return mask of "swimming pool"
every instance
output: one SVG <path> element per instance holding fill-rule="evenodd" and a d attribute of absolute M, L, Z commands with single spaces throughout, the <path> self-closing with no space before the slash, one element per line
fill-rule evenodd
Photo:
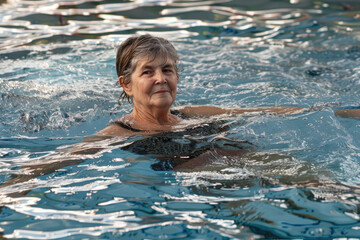
<path fill-rule="evenodd" d="M 8 1 L 0 5 L 0 182 L 4 185 L 0 189 L 0 231 L 5 238 L 40 239 L 173 239 L 182 238 L 195 239 L 294 238 L 299 239 L 360 238 L 359 212 L 360 132 L 360 120 L 335 117 L 334 111 L 344 106 L 358 107 L 360 94 L 360 5 L 358 1 L 271 1 L 267 0 L 245 1 L 135 1 L 125 2 L 93 0 L 63 1 Z M 142 137 L 105 139 L 93 142 L 84 142 L 83 138 L 94 134 L 118 117 L 130 111 L 130 105 L 118 106 L 117 101 L 121 91 L 116 84 L 115 53 L 117 44 L 130 35 L 143 32 L 150 32 L 170 39 L 178 50 L 182 61 L 176 106 L 208 104 L 226 107 L 289 106 L 307 107 L 312 110 L 289 116 L 265 114 L 240 116 L 226 119 L 227 130 L 219 135 L 213 134 L 207 138 L 225 137 L 235 140 L 247 140 L 257 147 L 243 156 L 223 157 L 197 168 L 174 171 L 156 171 L 151 167 L 159 161 L 151 156 L 132 153 L 119 147 L 136 141 Z M 75 146 L 81 148 L 90 146 L 102 150 L 74 156 L 67 154 L 66 149 Z M 40 176 L 32 177 L 30 172 L 23 166 L 37 166 Z M 18 174 L 17 182 L 12 181 L 12 174 Z"/>

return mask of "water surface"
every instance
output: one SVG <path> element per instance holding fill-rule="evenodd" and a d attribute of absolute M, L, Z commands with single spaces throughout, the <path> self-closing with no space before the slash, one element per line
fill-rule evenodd
<path fill-rule="evenodd" d="M 334 113 L 339 107 L 359 107 L 360 87 L 360 6 L 358 1 L 257 0 L 253 1 L 85 1 L 0 1 L 0 137 L 0 182 L 4 184 L 0 191 L 0 230 L 5 238 L 42 239 L 137 239 L 180 238 L 199 239 L 290 238 L 303 239 L 358 238 L 360 234 L 359 214 L 360 120 L 335 117 Z M 117 100 L 121 90 L 116 83 L 115 58 L 116 46 L 130 35 L 147 32 L 165 37 L 172 41 L 179 52 L 182 69 L 175 106 L 206 104 L 225 107 L 298 106 L 313 109 L 296 115 L 286 116 L 263 114 L 226 119 L 227 130 L 219 135 L 207 135 L 208 142 L 217 137 L 225 137 L 235 140 L 247 140 L 256 146 L 255 150 L 243 155 L 228 157 L 221 156 L 195 168 L 172 171 L 155 171 L 152 166 L 159 161 L 153 157 L 133 153 L 119 148 L 136 140 L 142 136 L 126 139 L 121 137 L 92 142 L 83 142 L 83 138 L 94 134 L 115 119 L 131 111 L 131 105 L 118 105 Z M 65 150 L 75 146 L 80 149 L 90 147 L 101 150 L 84 154 L 70 155 Z M 41 176 L 31 177 L 35 170 L 29 166 L 41 166 Z M 14 174 L 22 177 L 14 182 Z"/>

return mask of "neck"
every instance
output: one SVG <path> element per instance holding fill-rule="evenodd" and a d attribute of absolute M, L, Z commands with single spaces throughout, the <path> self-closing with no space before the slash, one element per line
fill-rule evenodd
<path fill-rule="evenodd" d="M 136 108 L 135 107 L 130 115 L 131 118 L 134 122 L 133 127 L 134 127 L 145 130 L 168 130 L 179 121 L 170 114 L 170 110 L 168 109 L 155 109 L 146 111 Z"/>

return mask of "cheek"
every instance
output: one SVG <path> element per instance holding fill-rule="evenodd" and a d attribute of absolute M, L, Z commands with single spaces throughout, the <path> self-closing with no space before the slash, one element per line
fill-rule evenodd
<path fill-rule="evenodd" d="M 153 82 L 148 80 L 149 81 L 144 81 L 143 86 L 144 91 L 148 93 L 152 92 L 152 90 L 154 86 Z"/>
<path fill-rule="evenodd" d="M 150 93 L 152 89 L 152 85 L 150 81 L 142 80 L 137 82 L 136 87 L 138 92 L 146 93 Z"/>
<path fill-rule="evenodd" d="M 174 79 L 168 82 L 169 86 L 172 90 L 176 90 L 177 86 L 177 78 L 174 78 Z"/>

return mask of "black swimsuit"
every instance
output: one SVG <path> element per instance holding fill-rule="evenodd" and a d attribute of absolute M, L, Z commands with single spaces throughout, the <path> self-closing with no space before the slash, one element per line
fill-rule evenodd
<path fill-rule="evenodd" d="M 177 165 L 185 162 L 192 158 L 196 157 L 216 147 L 219 147 L 220 141 L 213 141 L 219 133 L 224 132 L 230 129 L 226 121 L 221 120 L 194 127 L 183 129 L 185 130 L 176 131 L 160 132 L 156 134 L 148 136 L 141 136 L 141 139 L 137 139 L 133 142 L 121 148 L 124 150 L 143 155 L 149 155 L 161 161 L 151 166 L 155 170 L 171 170 Z M 237 149 L 244 149 L 244 144 L 249 145 L 248 141 L 233 141 L 229 139 L 228 144 L 222 144 L 225 141 L 221 141 L 222 148 L 226 145 L 236 146 Z M 144 130 L 136 129 L 122 122 L 118 121 L 113 123 L 128 130 L 135 132 L 144 132 Z M 171 113 L 185 119 L 190 117 L 177 111 L 171 111 Z M 227 138 L 220 138 L 223 140 Z"/>

